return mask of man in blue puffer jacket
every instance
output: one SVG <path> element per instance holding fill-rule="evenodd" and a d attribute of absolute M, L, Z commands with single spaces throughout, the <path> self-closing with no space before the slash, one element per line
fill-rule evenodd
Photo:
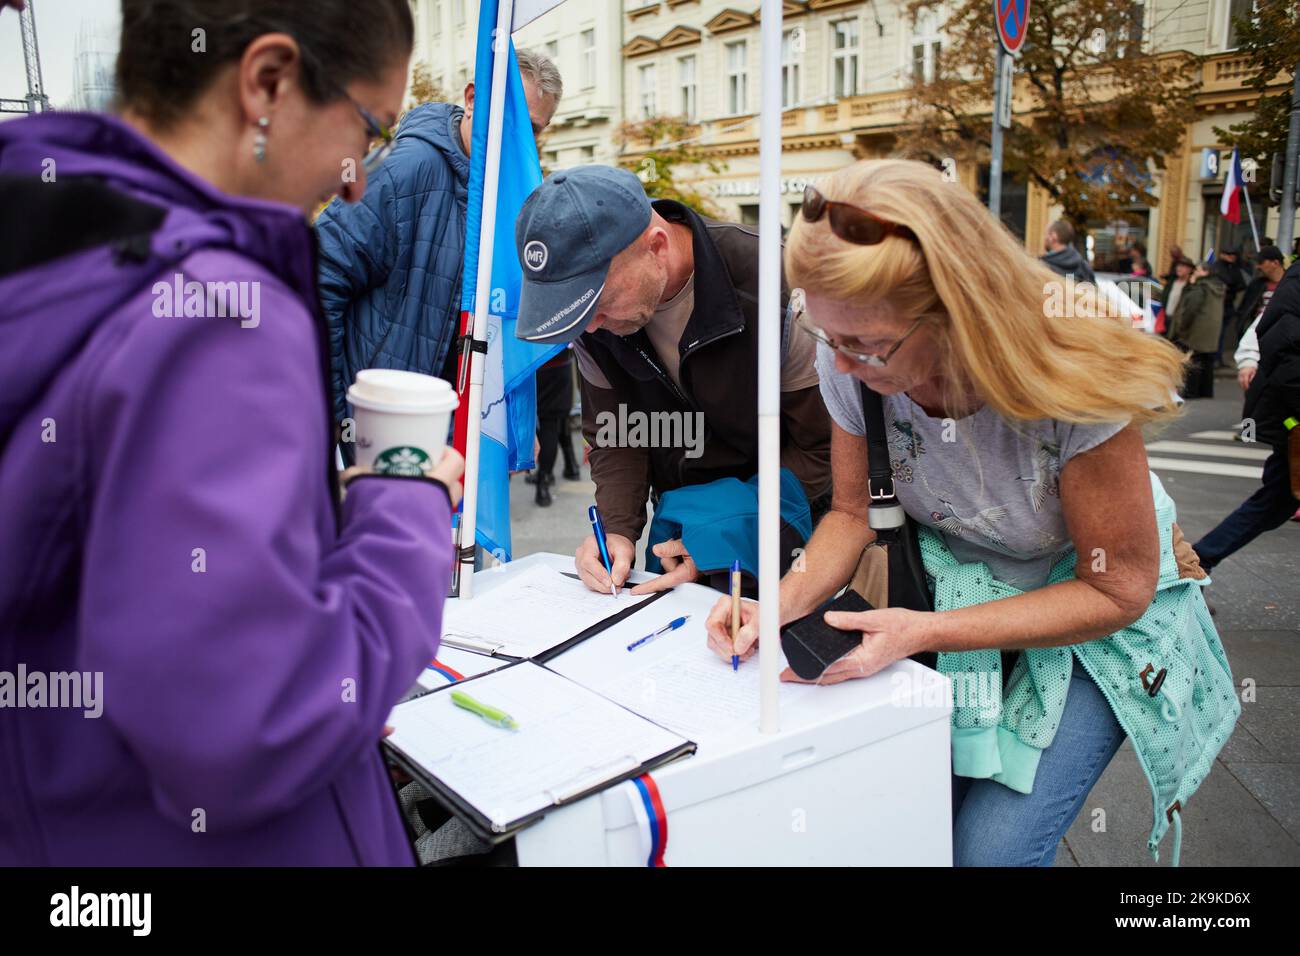
<path fill-rule="evenodd" d="M 451 377 L 452 347 L 458 331 L 474 89 L 472 82 L 464 91 L 465 108 L 449 103 L 428 103 L 413 109 L 401 120 L 392 154 L 369 178 L 363 201 L 354 204 L 332 201 L 315 221 L 319 242 L 318 284 L 329 332 L 333 406 L 336 423 L 347 417 L 345 392 L 361 368 L 388 368 Z M 548 126 L 562 94 L 561 76 L 550 58 L 532 51 L 518 50 L 517 56 L 535 136 Z"/>

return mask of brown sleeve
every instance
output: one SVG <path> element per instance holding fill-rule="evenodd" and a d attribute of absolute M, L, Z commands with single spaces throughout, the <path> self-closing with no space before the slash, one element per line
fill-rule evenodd
<path fill-rule="evenodd" d="M 1204 579 L 1209 575 L 1200 565 L 1199 556 L 1192 547 L 1185 539 L 1179 526 L 1175 522 L 1172 526 L 1172 548 L 1178 568 L 1180 578 Z"/>
<path fill-rule="evenodd" d="M 789 469 L 799 478 L 810 501 L 828 493 L 831 488 L 830 445 L 830 418 L 823 401 L 819 386 L 781 393 L 781 465 Z"/>
<path fill-rule="evenodd" d="M 651 480 L 649 449 L 621 447 L 612 442 L 598 440 L 601 431 L 598 422 L 617 422 L 617 398 L 614 390 L 597 387 L 584 376 L 580 376 L 583 419 L 582 426 L 584 438 L 590 448 L 589 457 L 592 478 L 596 485 L 596 500 L 606 532 L 623 535 L 634 543 L 638 540 L 646 521 L 646 512 Z"/>

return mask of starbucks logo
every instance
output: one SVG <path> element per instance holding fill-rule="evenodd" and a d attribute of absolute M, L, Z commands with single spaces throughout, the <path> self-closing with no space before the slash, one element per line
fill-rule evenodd
<path fill-rule="evenodd" d="M 375 460 L 373 467 L 376 474 L 415 477 L 420 477 L 431 464 L 430 458 L 420 449 L 406 446 L 389 449 L 380 454 Z"/>

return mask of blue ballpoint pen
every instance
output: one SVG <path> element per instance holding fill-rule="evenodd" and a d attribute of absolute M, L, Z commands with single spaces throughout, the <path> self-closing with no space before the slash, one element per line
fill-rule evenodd
<path fill-rule="evenodd" d="M 589 509 L 589 517 L 598 546 L 602 561 L 611 579 L 611 595 L 617 597 L 617 586 L 613 582 L 613 568 L 602 520 L 596 505 L 591 505 Z"/>
<path fill-rule="evenodd" d="M 635 641 L 626 647 L 629 652 L 644 644 L 649 642 L 657 637 L 681 627 L 689 619 L 690 615 L 686 615 L 678 618 L 656 631 Z"/>
<path fill-rule="evenodd" d="M 733 561 L 730 577 L 730 589 L 732 605 L 731 634 L 734 649 L 734 642 L 740 626 L 741 572 L 740 560 Z M 732 659 L 733 672 L 738 669 L 739 657 L 733 652 Z"/>

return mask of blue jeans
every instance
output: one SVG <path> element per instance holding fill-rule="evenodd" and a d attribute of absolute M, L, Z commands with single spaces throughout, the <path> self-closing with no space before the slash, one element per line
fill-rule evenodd
<path fill-rule="evenodd" d="M 1051 866 L 1060 840 L 1078 814 L 1086 798 L 1126 736 L 1100 691 L 1072 654 L 1073 671 L 1064 711 L 1053 743 L 1043 751 L 1030 795 L 1019 793 L 991 780 L 953 776 L 953 850 L 955 866 Z"/>
<path fill-rule="evenodd" d="M 1264 463 L 1261 487 L 1248 499 L 1193 546 L 1204 569 L 1208 571 L 1262 533 L 1279 527 L 1294 515 L 1299 501 L 1291 494 L 1287 447 L 1283 445 L 1275 448 Z"/>

